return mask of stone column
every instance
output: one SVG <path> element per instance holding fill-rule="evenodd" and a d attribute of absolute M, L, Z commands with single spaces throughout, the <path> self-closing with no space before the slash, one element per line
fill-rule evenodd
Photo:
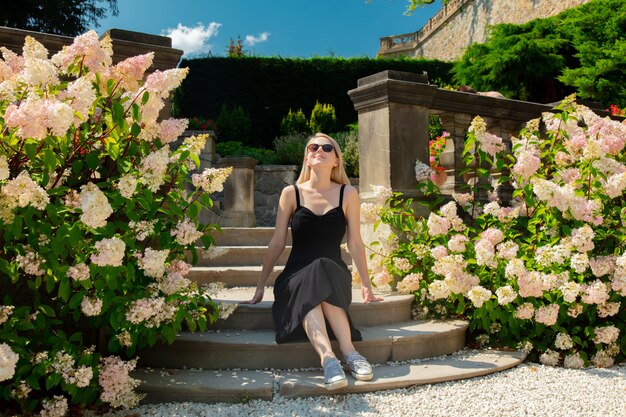
<path fill-rule="evenodd" d="M 381 185 L 402 193 L 407 197 L 417 197 L 415 172 L 414 167 L 417 159 L 429 165 L 429 140 L 428 123 L 430 110 L 428 104 L 418 102 L 413 98 L 419 95 L 432 97 L 437 88 L 428 84 L 426 75 L 394 71 L 384 71 L 359 80 L 357 88 L 348 92 L 358 113 L 359 133 L 359 186 L 361 201 L 378 204 L 371 190 L 372 185 Z M 374 232 L 371 224 L 361 224 L 361 231 L 366 244 L 379 239 Z M 385 228 L 382 224 L 376 233 L 385 234 Z"/>
<path fill-rule="evenodd" d="M 256 163 L 255 159 L 247 157 L 228 157 L 222 158 L 218 161 L 218 166 L 223 167 L 233 166 L 233 171 L 224 183 L 224 204 L 222 208 L 221 218 L 219 222 L 221 226 L 230 227 L 254 227 L 256 223 L 254 211 L 254 171 Z"/>
<path fill-rule="evenodd" d="M 359 132 L 359 158 L 360 188 L 362 200 L 371 198 L 371 185 L 381 185 L 403 193 L 408 196 L 416 196 L 416 183 L 414 167 L 417 158 L 425 164 L 429 164 L 428 135 L 428 125 L 429 107 L 410 99 L 416 87 L 425 95 L 438 89 L 434 86 L 428 85 L 426 75 L 392 71 L 385 71 L 359 80 L 357 88 L 348 92 L 358 112 Z"/>

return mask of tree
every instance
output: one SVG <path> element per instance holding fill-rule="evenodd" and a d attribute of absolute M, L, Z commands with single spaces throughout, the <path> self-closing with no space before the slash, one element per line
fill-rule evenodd
<path fill-rule="evenodd" d="M 626 3 L 622 0 L 595 0 L 546 19 L 537 19 L 522 25 L 500 24 L 493 27 L 487 41 L 483 44 L 471 44 L 453 70 L 455 82 L 472 86 L 479 91 L 496 90 L 511 98 L 543 102 L 555 101 L 572 92 L 576 92 L 580 97 L 602 102 L 606 105 L 613 103 L 626 105 L 626 40 L 623 35 L 626 30 Z"/>
<path fill-rule="evenodd" d="M 577 8 L 571 10 L 561 24 L 560 30 L 569 33 L 576 48 L 575 57 L 579 62 L 579 66 L 569 66 L 564 69 L 559 80 L 568 85 L 576 87 L 579 96 L 604 102 L 605 104 L 616 103 L 622 107 L 626 106 L 626 36 L 626 2 L 619 0 L 596 0 Z"/>
<path fill-rule="evenodd" d="M 468 47 L 461 59 L 453 68 L 454 80 L 461 85 L 470 85 L 478 91 L 497 91 L 508 97 L 524 100 L 547 102 L 555 101 L 564 95 L 567 88 L 556 80 L 565 65 L 565 56 L 574 54 L 567 40 L 554 33 L 554 22 L 550 19 L 540 19 L 522 25 L 500 24 L 493 27 L 488 41 L 483 44 L 474 44 Z"/>
<path fill-rule="evenodd" d="M 98 20 L 106 17 L 109 10 L 114 17 L 119 13 L 116 0 L 22 0 L 18 1 L 8 1 L 0 3 L 0 25 L 16 28 L 69 36 L 75 36 L 85 32 L 90 24 L 98 26 Z"/>
<path fill-rule="evenodd" d="M 238 38 L 236 44 L 232 38 L 231 38 L 228 46 L 226 52 L 227 52 L 227 56 L 231 58 L 240 58 L 245 56 L 246 52 L 243 47 L 242 41 L 241 40 L 239 36 Z"/>

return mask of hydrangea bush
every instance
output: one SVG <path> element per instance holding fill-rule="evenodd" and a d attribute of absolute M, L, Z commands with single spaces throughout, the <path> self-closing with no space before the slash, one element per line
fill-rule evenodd
<path fill-rule="evenodd" d="M 432 198 L 428 218 L 415 215 L 413 202 L 394 194 L 380 211 L 381 223 L 391 231 L 379 239 L 373 282 L 377 284 L 389 284 L 392 275 L 399 277 L 398 290 L 416 292 L 419 316 L 460 316 L 469 318 L 471 333 L 481 345 L 493 344 L 523 349 L 545 364 L 579 367 L 590 365 L 604 367 L 624 359 L 626 354 L 626 201 L 624 194 L 626 186 L 626 124 L 598 116 L 569 98 L 557 109 L 529 122 L 508 148 L 501 138 L 489 133 L 480 116 L 473 119 L 464 147 L 465 177 L 470 179 L 467 192 L 452 195 L 454 199 L 446 202 L 441 196 Z M 429 180 L 429 167 L 417 161 L 416 171 L 422 192 L 435 195 L 437 190 Z"/>
<path fill-rule="evenodd" d="M 77 37 L 72 44 L 50 58 L 44 46 L 28 36 L 21 56 L 1 47 L 0 76 L 0 403 L 19 405 L 25 412 L 40 409 L 43 416 L 62 416 L 71 404 L 80 405 L 103 402 L 115 407 L 136 405 L 141 397 L 133 391 L 139 383 L 129 375 L 136 364 L 136 349 L 153 344 L 160 338 L 171 343 L 182 327 L 203 329 L 218 317 L 218 309 L 208 295 L 185 277 L 196 257 L 194 243 L 200 238 L 207 247 L 212 241 L 209 232 L 217 226 L 197 224 L 199 210 L 213 205 L 208 194 L 221 190 L 229 169 L 209 169 L 197 173 L 206 137 L 189 137 L 174 150 L 170 146 L 188 125 L 186 119 L 157 120 L 165 100 L 186 75 L 188 69 L 174 69 L 146 74 L 153 61 L 153 54 L 136 56 L 113 65 L 111 39 L 100 39 L 93 31 Z"/>

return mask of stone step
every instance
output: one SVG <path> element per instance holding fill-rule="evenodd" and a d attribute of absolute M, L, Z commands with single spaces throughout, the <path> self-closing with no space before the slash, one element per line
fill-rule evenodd
<path fill-rule="evenodd" d="M 159 344 L 139 352 L 142 366 L 175 368 L 232 369 L 263 369 L 276 368 L 287 369 L 319 366 L 319 358 L 308 341 L 280 344 L 276 344 L 274 331 L 270 330 L 218 330 L 199 333 L 184 332 L 177 337 L 173 345 Z M 468 322 L 461 320 L 423 320 L 403 322 L 360 328 L 364 341 L 355 342 L 355 347 L 373 363 L 384 363 L 388 361 L 401 361 L 418 358 L 434 357 L 452 353 L 464 347 Z M 337 342 L 333 342 L 333 349 L 339 354 Z"/>
<path fill-rule="evenodd" d="M 213 231 L 212 234 L 216 241 L 216 246 L 263 246 L 267 247 L 273 235 L 275 228 L 273 227 L 252 227 L 248 228 L 240 227 L 224 227 L 221 232 L 219 231 Z M 289 232 L 287 236 L 287 245 L 291 245 L 291 233 Z"/>
<path fill-rule="evenodd" d="M 414 300 L 414 295 L 403 295 L 384 293 L 376 294 L 383 298 L 383 302 L 363 303 L 360 289 L 352 289 L 352 302 L 349 311 L 354 324 L 356 328 L 409 321 L 411 317 L 411 307 Z M 274 300 L 272 288 L 266 288 L 264 299 L 261 303 L 254 305 L 239 304 L 233 314 L 224 320 L 220 320 L 211 327 L 215 329 L 237 329 L 244 330 L 273 329 L 273 322 L 271 308 Z M 256 287 L 231 288 L 220 292 L 213 298 L 216 302 L 235 303 L 252 299 Z"/>
<path fill-rule="evenodd" d="M 142 403 L 183 402 L 187 401 L 208 403 L 223 402 L 244 402 L 252 399 L 271 400 L 273 396 L 273 379 L 278 381 L 276 393 L 285 398 L 301 397 L 332 394 L 323 388 L 323 377 L 321 369 L 313 371 L 293 371 L 207 370 L 197 369 L 193 370 L 171 369 L 140 368 L 131 375 L 143 381 L 137 390 L 148 395 Z M 356 381 L 348 375 L 348 386 L 331 393 L 338 394 L 359 393 L 400 388 L 451 381 L 486 375 L 508 369 L 518 365 L 525 359 L 525 354 L 518 352 L 487 350 L 465 350 L 453 355 L 423 360 L 394 366 L 387 364 L 374 367 L 374 379 L 368 382 Z"/>
<path fill-rule="evenodd" d="M 219 282 L 224 283 L 226 287 L 233 287 L 256 286 L 263 266 L 258 265 L 256 266 L 235 266 L 213 267 L 193 267 L 187 277 L 191 280 L 196 282 L 201 285 Z M 283 266 L 276 266 L 267 281 L 267 285 L 273 286 L 275 279 L 283 270 Z"/>
<path fill-rule="evenodd" d="M 198 263 L 194 266 L 247 266 L 262 265 L 264 257 L 267 251 L 267 247 L 263 246 L 212 246 L 207 249 L 197 248 L 198 258 Z M 286 246 L 275 265 L 285 265 L 291 252 L 291 246 Z M 342 258 L 347 265 L 351 264 L 351 258 L 349 254 L 346 250 L 342 250 Z"/>

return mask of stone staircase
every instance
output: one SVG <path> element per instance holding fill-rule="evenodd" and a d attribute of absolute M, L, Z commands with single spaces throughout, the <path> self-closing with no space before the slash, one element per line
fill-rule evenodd
<path fill-rule="evenodd" d="M 146 402 L 195 401 L 200 402 L 228 402 L 247 401 L 254 398 L 270 400 L 276 395 L 287 397 L 326 395 L 318 357 L 309 342 L 281 344 L 275 344 L 271 313 L 272 291 L 268 288 L 263 301 L 256 305 L 239 305 L 230 317 L 215 324 L 207 332 L 185 332 L 179 335 L 173 345 L 158 345 L 140 352 L 140 367 L 133 376 L 143 381 L 138 391 L 147 394 Z M 361 330 L 363 341 L 355 343 L 355 347 L 374 364 L 375 378 L 369 382 L 355 381 L 349 376 L 349 386 L 333 392 L 339 394 L 365 392 L 460 379 L 492 373 L 515 366 L 525 358 L 520 352 L 482 351 L 463 351 L 468 323 L 461 320 L 411 320 L 411 307 L 414 297 L 410 295 L 382 294 L 385 301 L 364 305 L 358 289 L 354 289 L 350 313 L 356 327 Z M 190 278 L 202 285 L 222 281 L 226 288 L 218 293 L 214 300 L 226 303 L 235 303 L 252 298 L 266 248 L 274 228 L 224 228 L 222 234 L 216 233 L 217 246 L 199 252 L 199 262 L 191 271 Z M 271 286 L 288 258 L 291 247 L 287 246 L 267 284 Z M 349 264 L 350 256 L 344 252 L 345 261 Z M 333 347 L 339 352 L 335 341 Z"/>

